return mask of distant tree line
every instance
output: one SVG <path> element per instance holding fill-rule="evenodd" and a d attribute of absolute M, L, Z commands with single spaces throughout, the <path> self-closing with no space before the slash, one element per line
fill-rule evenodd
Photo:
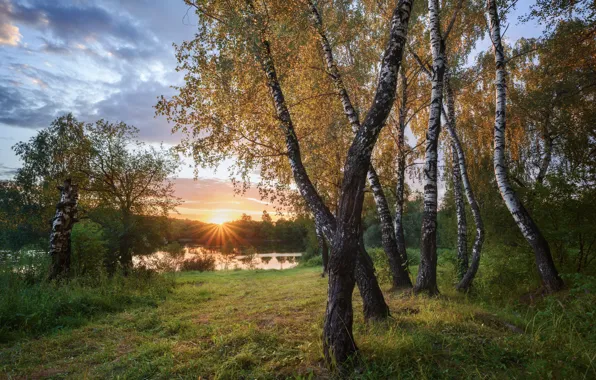
<path fill-rule="evenodd" d="M 309 239 L 314 233 L 314 225 L 311 219 L 303 217 L 297 217 L 293 219 L 278 218 L 275 222 L 265 210 L 260 220 L 254 220 L 249 214 L 243 214 L 240 219 L 224 223 L 220 225 L 211 224 L 195 220 L 181 219 L 169 219 L 169 225 L 168 240 L 178 242 L 182 244 L 197 244 L 220 249 L 239 249 L 249 247 L 254 247 L 260 252 L 264 251 L 301 252 L 316 245 L 316 240 Z"/>

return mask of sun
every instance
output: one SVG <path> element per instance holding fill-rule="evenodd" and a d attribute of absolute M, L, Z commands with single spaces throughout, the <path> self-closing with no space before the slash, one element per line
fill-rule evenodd
<path fill-rule="evenodd" d="M 227 220 L 225 216 L 220 214 L 216 214 L 212 216 L 211 216 L 209 220 L 210 223 L 217 224 L 221 225 L 225 223 Z"/>

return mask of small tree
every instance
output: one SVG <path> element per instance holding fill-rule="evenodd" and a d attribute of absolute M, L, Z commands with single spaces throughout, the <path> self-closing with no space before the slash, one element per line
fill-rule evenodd
<path fill-rule="evenodd" d="M 156 220 L 147 223 L 146 216 L 165 216 L 180 203 L 175 196 L 171 177 L 178 168 L 178 159 L 168 151 L 147 146 L 137 139 L 138 129 L 121 122 L 114 124 L 101 120 L 92 125 L 80 122 L 71 114 L 57 118 L 47 129 L 42 130 L 29 141 L 16 144 L 13 149 L 23 162 L 15 177 L 14 187 L 21 192 L 24 209 L 36 210 L 35 214 L 42 218 L 30 218 L 27 222 L 35 229 L 48 233 L 47 222 L 55 211 L 56 194 L 55 190 L 67 177 L 79 186 L 81 208 L 86 210 L 88 215 L 97 216 L 96 221 L 109 231 L 109 236 L 117 236 L 118 247 L 110 247 L 118 251 L 120 264 L 127 270 L 132 266 L 132 250 L 145 253 L 152 247 L 161 246 L 164 242 L 155 237 L 160 233 L 149 233 Z M 113 210 L 119 212 L 116 223 Z M 143 238 L 134 240 L 138 236 Z"/>
<path fill-rule="evenodd" d="M 137 140 L 138 129 L 123 123 L 110 123 L 100 119 L 93 125 L 88 125 L 87 130 L 91 151 L 88 167 L 84 169 L 90 180 L 89 189 L 95 196 L 99 204 L 118 210 L 121 229 L 119 235 L 119 261 L 126 274 L 132 266 L 133 244 L 135 235 L 140 224 L 137 216 L 167 216 L 180 202 L 174 195 L 174 187 L 171 178 L 178 168 L 178 159 L 168 151 L 151 147 Z"/>

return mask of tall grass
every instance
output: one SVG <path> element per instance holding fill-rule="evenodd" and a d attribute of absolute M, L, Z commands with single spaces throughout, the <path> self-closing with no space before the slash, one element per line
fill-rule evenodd
<path fill-rule="evenodd" d="M 92 276 L 74 278 L 60 283 L 44 281 L 46 264 L 45 255 L 41 253 L 4 260 L 0 269 L 0 342 L 16 339 L 25 336 L 34 336 L 45 332 L 80 326 L 95 316 L 103 313 L 120 311 L 130 307 L 156 306 L 174 286 L 173 279 L 146 270 L 134 271 L 126 277 L 120 274 L 108 276 L 104 273 L 97 273 Z"/>

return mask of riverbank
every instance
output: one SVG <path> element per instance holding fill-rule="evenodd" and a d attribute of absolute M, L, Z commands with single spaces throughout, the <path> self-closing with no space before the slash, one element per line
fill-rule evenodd
<path fill-rule="evenodd" d="M 0 377 L 11 378 L 198 378 L 264 378 L 294 376 L 324 378 L 332 376 L 323 365 L 320 337 L 324 315 L 327 280 L 320 277 L 320 268 L 298 268 L 281 271 L 228 271 L 204 273 L 189 272 L 176 275 L 176 286 L 163 302 L 153 305 L 140 306 L 97 317 L 79 327 L 48 332 L 35 337 L 0 344 Z M 434 299 L 385 292 L 393 317 L 386 322 L 366 326 L 363 322 L 358 291 L 354 293 L 355 321 L 355 337 L 363 358 L 354 372 L 354 378 L 596 378 L 596 352 L 594 330 L 583 324 L 595 308 L 592 295 L 575 295 L 567 293 L 531 306 L 500 307 L 483 304 L 471 298 L 445 290 L 441 297 Z"/>

